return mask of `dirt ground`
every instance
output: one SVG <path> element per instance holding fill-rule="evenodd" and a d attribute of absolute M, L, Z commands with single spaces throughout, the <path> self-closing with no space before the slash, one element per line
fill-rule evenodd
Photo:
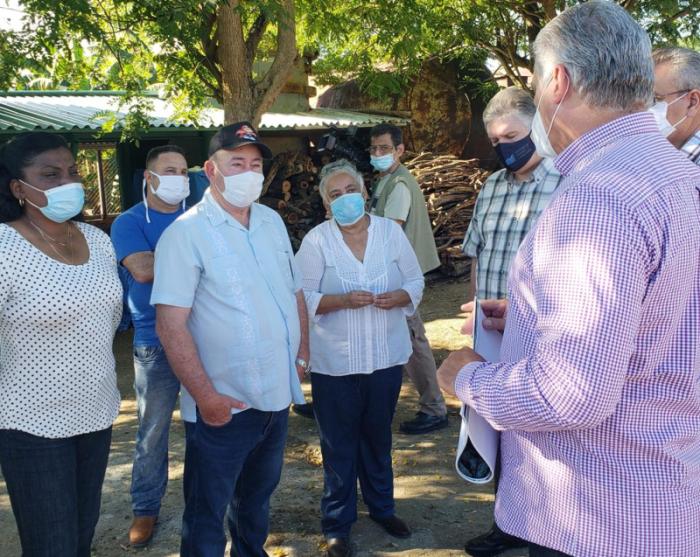
<path fill-rule="evenodd" d="M 405 378 L 394 424 L 394 442 L 393 455 L 397 512 L 413 529 L 413 536 L 405 541 L 391 538 L 369 519 L 362 504 L 352 535 L 356 556 L 449 557 L 464 555 L 463 545 L 467 539 L 486 530 L 491 523 L 493 508 L 493 485 L 477 486 L 462 481 L 454 471 L 454 458 L 459 426 L 457 399 L 448 399 L 450 420 L 449 428 L 424 436 L 409 436 L 398 433 L 398 423 L 412 417 L 416 409 L 417 396 L 409 380 Z M 184 431 L 177 412 L 171 429 L 169 483 L 154 540 L 148 549 L 136 550 L 127 547 L 125 537 L 131 520 L 129 487 L 136 423 L 136 411 L 132 385 L 131 334 L 119 334 L 115 341 L 120 389 L 123 399 L 120 416 L 114 426 L 112 448 L 103 491 L 101 516 L 95 536 L 93 554 L 102 557 L 121 557 L 139 553 L 143 556 L 166 557 L 178 555 L 182 502 L 182 481 L 184 446 Z M 323 554 L 324 545 L 320 529 L 319 506 L 323 483 L 318 434 L 313 421 L 291 413 L 284 471 L 280 484 L 272 500 L 271 527 L 266 549 L 272 557 L 309 557 Z M 465 344 L 466 339 L 459 334 L 461 322 L 459 307 L 467 293 L 464 280 L 443 280 L 429 281 L 421 311 L 438 364 L 449 351 Z M 0 557 L 20 556 L 18 537 L 5 486 L 0 475 Z M 505 557 L 522 557 L 527 552 L 514 550 L 504 554 Z M 306 383 L 304 387 L 308 396 L 310 388 Z"/>

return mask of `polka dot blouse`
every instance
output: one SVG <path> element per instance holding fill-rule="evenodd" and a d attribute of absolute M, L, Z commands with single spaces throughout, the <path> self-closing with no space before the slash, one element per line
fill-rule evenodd
<path fill-rule="evenodd" d="M 122 295 L 113 248 L 107 235 L 91 225 L 78 223 L 78 227 L 86 239 L 90 253 L 89 261 L 82 265 L 68 265 L 51 258 L 32 245 L 13 228 L 0 223 L 0 429 L 13 429 L 48 438 L 63 438 L 104 429 L 110 426 L 118 414 L 120 399 L 117 387 L 112 342 L 121 317 Z"/>

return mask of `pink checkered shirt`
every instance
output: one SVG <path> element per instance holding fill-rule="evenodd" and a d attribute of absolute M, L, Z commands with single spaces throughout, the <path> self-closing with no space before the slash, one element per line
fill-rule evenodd
<path fill-rule="evenodd" d="M 549 206 L 524 241 L 512 265 L 509 280 L 509 310 L 500 363 L 469 364 L 461 372 L 456 382 L 457 396 L 501 431 L 502 477 L 497 496 L 496 521 L 504 531 L 577 557 L 700 556 L 700 171 L 659 134 L 651 114 L 638 113 L 615 120 L 584 135 L 566 149 L 555 162 L 564 178 Z"/>

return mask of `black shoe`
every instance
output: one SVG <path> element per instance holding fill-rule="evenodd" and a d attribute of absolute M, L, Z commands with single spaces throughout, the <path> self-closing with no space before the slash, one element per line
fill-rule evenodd
<path fill-rule="evenodd" d="M 371 519 L 376 522 L 390 535 L 394 537 L 404 539 L 410 537 L 412 533 L 410 529 L 404 521 L 395 515 L 385 518 L 378 518 L 370 515 Z"/>
<path fill-rule="evenodd" d="M 351 557 L 352 553 L 352 548 L 349 542 L 348 538 L 328 538 L 327 541 L 327 548 L 326 557 Z"/>
<path fill-rule="evenodd" d="M 313 402 L 302 404 L 292 404 L 292 411 L 301 416 L 307 418 L 314 419 Z"/>
<path fill-rule="evenodd" d="M 432 416 L 420 411 L 418 411 L 414 419 L 401 423 L 399 428 L 402 433 L 409 434 L 422 434 L 445 428 L 448 426 L 448 420 L 447 415 L 443 416 Z"/>
<path fill-rule="evenodd" d="M 510 549 L 527 547 L 529 545 L 527 541 L 521 539 L 503 532 L 498 526 L 494 524 L 489 532 L 468 540 L 465 546 L 465 552 L 473 557 L 492 557 L 497 555 Z"/>

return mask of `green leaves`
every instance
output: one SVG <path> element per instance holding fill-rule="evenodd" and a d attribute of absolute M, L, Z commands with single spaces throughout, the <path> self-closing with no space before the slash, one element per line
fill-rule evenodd
<path fill-rule="evenodd" d="M 138 100 L 144 91 L 157 91 L 175 103 L 178 116 L 189 123 L 196 119 L 199 110 L 213 98 L 223 104 L 225 76 L 218 52 L 217 17 L 219 9 L 234 9 L 240 17 L 247 45 L 237 56 L 242 67 L 253 67 L 252 62 L 272 59 L 277 53 L 278 41 L 277 22 L 283 21 L 288 6 L 280 0 L 181 0 L 23 0 L 28 19 L 21 32 L 0 31 L 0 89 L 41 88 L 123 90 L 134 107 L 134 116 L 119 124 L 125 126 L 124 138 L 137 137 L 146 115 Z M 458 61 L 463 68 L 463 86 L 469 95 L 491 96 L 496 86 L 482 75 L 485 62 L 498 66 L 514 81 L 526 84 L 525 75 L 532 66 L 531 45 L 540 29 L 555 15 L 580 0 L 342 0 L 298 0 L 294 3 L 298 51 L 319 53 L 312 66 L 317 81 L 324 85 L 356 77 L 363 91 L 376 98 L 398 95 L 417 74 L 425 60 L 434 57 Z M 655 45 L 678 44 L 699 47 L 700 25 L 699 0 L 617 0 L 647 28 Z M 251 70 L 248 81 L 252 88 L 262 79 Z"/>

